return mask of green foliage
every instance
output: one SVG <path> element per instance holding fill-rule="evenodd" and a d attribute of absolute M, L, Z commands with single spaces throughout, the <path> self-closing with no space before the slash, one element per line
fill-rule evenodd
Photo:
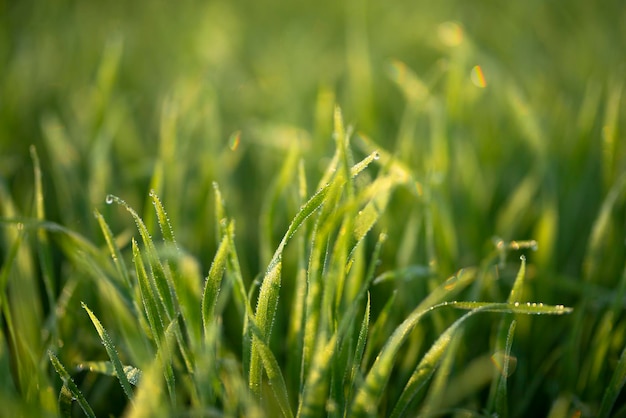
<path fill-rule="evenodd" d="M 623 5 L 615 0 L 598 5 L 579 0 L 563 5 L 541 2 L 484 3 L 399 1 L 392 6 L 379 0 L 287 4 L 276 0 L 155 3 L 112 1 L 102 5 L 92 2 L 23 2 L 0 5 L 0 311 L 0 403 L 10 416 L 383 416 L 624 416 L 626 256 L 626 163 L 624 93 Z"/>

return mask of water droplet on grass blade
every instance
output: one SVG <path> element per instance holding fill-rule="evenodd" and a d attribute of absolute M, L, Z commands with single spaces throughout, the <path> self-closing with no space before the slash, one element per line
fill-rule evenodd
<path fill-rule="evenodd" d="M 106 204 L 112 204 L 114 202 L 115 198 L 113 195 L 109 194 L 108 194 L 105 199 Z"/>
<path fill-rule="evenodd" d="M 380 153 L 377 151 L 376 150 L 373 154 L 374 161 L 375 160 L 381 159 L 380 158 Z"/>

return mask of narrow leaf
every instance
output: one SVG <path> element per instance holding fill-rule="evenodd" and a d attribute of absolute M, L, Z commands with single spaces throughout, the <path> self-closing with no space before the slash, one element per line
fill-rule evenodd
<path fill-rule="evenodd" d="M 100 337 L 102 342 L 113 365 L 114 370 L 127 397 L 132 402 L 133 400 L 133 395 L 130 383 L 127 377 L 114 345 L 108 333 L 101 324 L 99 320 L 87 306 L 85 303 L 81 302 L 81 306 L 86 310 Z"/>
<path fill-rule="evenodd" d="M 224 235 L 216 253 L 215 257 L 211 265 L 206 281 L 201 305 L 204 331 L 206 336 L 210 327 L 214 320 L 215 307 L 219 293 L 223 274 L 226 268 L 228 253 L 230 249 L 229 235 Z"/>
<path fill-rule="evenodd" d="M 516 325 L 516 321 L 512 321 L 508 331 L 504 353 L 501 374 L 498 383 L 498 387 L 496 392 L 495 405 L 495 409 L 498 416 L 504 418 L 508 417 L 507 394 L 507 379 L 510 374 L 509 372 L 511 365 L 510 355 L 514 332 Z"/>
<path fill-rule="evenodd" d="M 95 414 L 88 402 L 60 361 L 50 349 L 48 355 L 57 373 L 61 378 L 64 386 L 71 392 L 71 397 L 77 400 L 81 408 L 88 417 L 95 417 Z M 67 398 L 67 393 L 61 395 L 63 398 Z M 66 399 L 62 400 L 66 404 Z"/>

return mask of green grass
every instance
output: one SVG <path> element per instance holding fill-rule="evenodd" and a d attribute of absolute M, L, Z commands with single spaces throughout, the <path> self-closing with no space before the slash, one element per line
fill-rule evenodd
<path fill-rule="evenodd" d="M 626 318 L 623 313 L 626 288 L 626 157 L 624 93 L 625 8 L 618 2 L 531 2 L 491 3 L 358 1 L 301 3 L 187 0 L 169 3 L 20 2 L 0 5 L 0 402 L 9 416 L 408 416 L 591 417 L 626 416 Z"/>

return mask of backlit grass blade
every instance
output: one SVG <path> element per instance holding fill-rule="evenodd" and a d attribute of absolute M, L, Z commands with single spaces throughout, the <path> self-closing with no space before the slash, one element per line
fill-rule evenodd
<path fill-rule="evenodd" d="M 479 312 L 495 312 L 529 314 L 554 314 L 559 315 L 571 312 L 571 309 L 559 305 L 551 306 L 541 304 L 497 303 L 467 302 L 445 302 L 432 308 L 431 310 L 446 306 L 462 309 L 470 309 L 470 312 L 461 317 L 442 334 L 424 356 L 416 368 L 413 374 L 406 385 L 400 398 L 396 404 L 393 411 L 392 416 L 397 417 L 402 415 L 414 397 L 427 382 L 432 374 L 444 352 L 450 343 L 454 333 L 459 329 L 467 319 Z M 514 326 L 510 328 L 511 339 L 506 342 L 508 344 L 512 343 L 512 333 Z M 370 407 L 367 411 L 374 412 Z"/>
<path fill-rule="evenodd" d="M 330 189 L 330 185 L 327 185 L 314 194 L 300 209 L 292 221 L 287 232 L 283 238 L 270 262 L 260 287 L 256 311 L 256 320 L 264 340 L 268 342 L 273 323 L 278 301 L 278 294 L 281 284 L 282 253 L 287 242 L 304 222 L 311 215 L 323 204 Z M 253 392 L 260 390 L 261 380 L 261 372 L 258 354 L 256 347 L 256 337 L 253 337 L 251 350 L 250 367 L 250 386 Z"/>
<path fill-rule="evenodd" d="M 362 362 L 363 365 L 369 365 L 373 356 L 377 355 L 376 349 L 384 344 L 387 339 L 387 328 L 389 325 L 391 317 L 391 313 L 396 306 L 397 296 L 397 289 L 391 295 L 385 303 L 378 316 L 370 328 L 369 336 Z"/>
<path fill-rule="evenodd" d="M 215 257 L 211 265 L 205 284 L 201 306 L 203 322 L 203 329 L 206 336 L 209 331 L 209 327 L 214 326 L 215 307 L 219 293 L 224 272 L 226 268 L 228 253 L 230 249 L 229 235 L 224 235 L 216 253 Z"/>
<path fill-rule="evenodd" d="M 165 314 L 163 306 L 159 302 L 154 293 L 155 293 L 146 270 L 137 244 L 133 238 L 132 242 L 133 258 L 139 287 L 139 291 L 147 320 L 160 357 L 163 359 L 163 368 L 165 372 L 165 378 L 172 401 L 174 403 L 175 384 L 173 370 L 169 361 L 170 353 L 170 348 L 167 341 L 167 333 L 164 321 Z"/>
<path fill-rule="evenodd" d="M 454 302 L 443 302 L 423 310 L 417 307 L 394 332 L 383 348 L 367 375 L 363 385 L 355 397 L 353 412 L 356 416 L 375 413 L 391 373 L 395 358 L 400 346 L 406 339 L 411 331 L 424 315 L 437 309 L 447 306 L 472 311 L 458 320 L 443 333 L 423 358 L 406 387 L 403 396 L 404 405 L 397 405 L 396 409 L 399 414 L 404 410 L 417 391 L 430 377 L 438 360 L 449 343 L 453 333 L 469 316 L 479 312 L 491 312 L 533 314 L 537 315 L 546 314 L 559 315 L 569 313 L 573 310 L 559 305 L 554 306 L 535 303 L 512 303 Z"/>
<path fill-rule="evenodd" d="M 62 364 L 53 352 L 49 350 L 48 355 L 53 366 L 61 378 L 65 387 L 71 392 L 71 396 L 76 399 L 79 404 L 81 408 L 87 416 L 95 418 L 95 414 L 91 407 L 87 401 L 84 396 Z"/>
<path fill-rule="evenodd" d="M 149 196 L 153 204 L 157 217 L 158 222 L 164 241 L 171 244 L 177 249 L 177 245 L 172 226 L 164 207 L 154 190 L 149 191 Z"/>
<path fill-rule="evenodd" d="M 150 190 L 149 196 L 154 207 L 158 223 L 160 229 L 166 246 L 165 250 L 171 250 L 174 258 L 167 258 L 166 262 L 168 267 L 171 278 L 171 283 L 174 289 L 174 295 L 182 317 L 187 333 L 192 344 L 196 344 L 200 341 L 201 326 L 201 316 L 195 306 L 200 295 L 200 291 L 196 275 L 191 272 L 189 268 L 185 268 L 189 263 L 190 258 L 179 249 L 169 217 L 161 201 L 154 190 Z"/>
<path fill-rule="evenodd" d="M 253 317 L 249 316 L 248 321 L 249 328 L 251 332 L 255 337 L 256 345 L 263 366 L 268 377 L 269 383 L 284 417 L 289 418 L 293 418 L 293 413 L 289 404 L 289 398 L 287 389 L 281 369 L 274 355 L 267 344 L 263 340 L 260 328 L 257 326 Z M 251 311 L 247 313 L 251 316 Z"/>
<path fill-rule="evenodd" d="M 146 226 L 141 218 L 133 208 L 128 205 L 125 201 L 114 195 L 107 195 L 106 199 L 107 203 L 111 203 L 115 202 L 125 208 L 132 216 L 136 224 L 147 252 L 150 268 L 153 275 L 160 300 L 164 307 L 169 319 L 173 318 L 175 310 L 174 301 L 174 286 L 167 278 L 164 270 L 159 258 L 151 236 Z"/>
<path fill-rule="evenodd" d="M 130 213 L 134 220 L 144 243 L 146 253 L 151 274 L 154 279 L 158 296 L 165 309 L 166 319 L 171 322 L 178 314 L 180 306 L 176 290 L 176 285 L 171 276 L 171 272 L 167 272 L 164 268 L 153 241 L 147 228 L 143 221 L 136 211 L 132 208 L 123 200 L 116 196 L 110 194 L 106 196 L 106 202 L 111 203 L 115 202 L 123 207 Z M 174 331 L 179 349 L 183 358 L 186 368 L 190 373 L 193 369 L 192 362 L 189 351 L 179 326 Z"/>
<path fill-rule="evenodd" d="M 125 285 L 129 292 L 132 287 L 130 276 L 127 267 L 119 248 L 115 241 L 113 234 L 104 218 L 99 211 L 95 210 L 94 214 L 103 234 L 113 261 L 117 270 Z"/>
<path fill-rule="evenodd" d="M 437 412 L 441 410 L 443 404 L 448 397 L 448 389 L 450 386 L 450 378 L 458 351 L 463 342 L 464 333 L 461 328 L 455 338 L 452 338 L 450 345 L 445 352 L 441 360 L 428 391 L 426 398 L 422 402 L 419 398 L 414 397 L 412 405 L 420 402 L 422 406 L 419 415 L 424 417 L 436 415 Z"/>
<path fill-rule="evenodd" d="M 165 314 L 164 309 L 159 303 L 154 293 L 152 285 L 143 262 L 141 253 L 135 240 L 132 240 L 133 264 L 134 262 L 139 288 L 139 293 L 142 301 L 144 312 L 148 321 L 152 335 L 158 347 L 161 343 L 164 333 L 164 318 Z"/>
<path fill-rule="evenodd" d="M 88 307 L 86 304 L 81 302 L 81 306 L 86 310 L 100 337 L 110 359 L 118 379 L 128 399 L 132 402 L 133 400 L 133 392 L 129 381 L 114 345 L 108 333 L 104 328 L 98 319 Z"/>
<path fill-rule="evenodd" d="M 354 222 L 353 235 L 357 245 L 378 221 L 381 215 L 385 210 L 393 188 L 399 184 L 397 181 L 390 176 L 384 176 L 377 179 L 365 190 L 366 196 L 370 197 L 365 207 L 358 212 Z"/>
<path fill-rule="evenodd" d="M 466 314 L 458 320 L 443 333 L 440 336 L 424 356 L 411 376 L 404 389 L 391 414 L 391 417 L 396 418 L 403 415 L 413 399 L 428 381 L 434 372 L 442 357 L 446 352 L 454 337 L 456 337 L 456 332 L 466 319 L 478 311 L 476 310 Z M 375 409 L 368 408 L 368 413 L 375 412 Z"/>

